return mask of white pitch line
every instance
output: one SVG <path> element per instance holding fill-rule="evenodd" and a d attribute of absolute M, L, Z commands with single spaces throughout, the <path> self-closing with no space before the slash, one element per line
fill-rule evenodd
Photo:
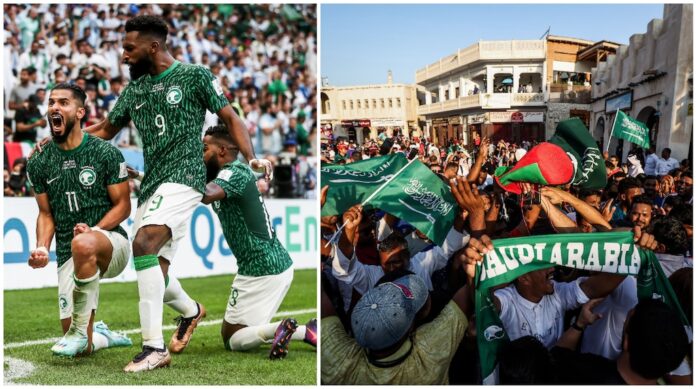
<path fill-rule="evenodd" d="M 18 385 L 12 381 L 21 378 L 28 377 L 35 369 L 34 365 L 27 361 L 20 359 L 10 357 L 6 357 L 4 362 L 8 365 L 6 370 L 4 372 L 4 385 Z"/>
<path fill-rule="evenodd" d="M 45 339 L 41 339 L 22 342 L 10 343 L 4 345 L 4 349 L 18 348 L 36 345 L 51 344 L 56 342 L 62 338 L 47 338 Z M 311 309 L 306 309 L 294 311 L 277 312 L 273 317 L 297 315 L 309 313 L 313 313 L 317 311 L 314 307 Z M 198 326 L 205 326 L 218 325 L 222 323 L 222 319 L 215 320 L 203 321 L 198 324 Z M 124 334 L 140 333 L 140 328 L 121 331 L 114 331 L 116 332 Z M 178 327 L 175 325 L 167 325 L 162 327 L 165 330 L 170 330 Z"/>

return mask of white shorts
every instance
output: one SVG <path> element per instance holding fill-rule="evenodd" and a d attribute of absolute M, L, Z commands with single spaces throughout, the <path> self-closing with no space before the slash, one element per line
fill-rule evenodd
<path fill-rule="evenodd" d="M 225 321 L 230 324 L 237 324 L 249 326 L 268 324 L 276 313 L 289 289 L 292 282 L 294 271 L 292 266 L 282 273 L 275 275 L 253 277 L 237 275 L 232 283 L 231 292 L 224 317 Z"/>
<path fill-rule="evenodd" d="M 158 255 L 172 262 L 179 242 L 185 235 L 187 226 L 195 209 L 201 201 L 203 194 L 185 185 L 173 183 L 164 183 L 158 187 L 154 194 L 139 206 L 136 212 L 132 233 L 134 239 L 139 228 L 149 225 L 166 225 L 171 230 L 172 238 L 164 244 L 158 253 Z"/>
<path fill-rule="evenodd" d="M 106 271 L 99 278 L 112 278 L 121 274 L 127 265 L 130 257 L 130 243 L 124 236 L 116 232 L 103 230 L 97 227 L 92 227 L 92 231 L 97 231 L 103 234 L 110 240 L 112 247 L 112 257 Z M 59 315 L 61 320 L 72 317 L 73 307 L 74 271 L 73 258 L 71 258 L 58 269 L 58 297 Z M 99 294 L 98 291 L 93 296 L 92 305 L 93 309 L 97 310 Z"/>

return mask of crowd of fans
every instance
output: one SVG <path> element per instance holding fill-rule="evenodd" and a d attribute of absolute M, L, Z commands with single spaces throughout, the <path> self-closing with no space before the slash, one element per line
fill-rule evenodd
<path fill-rule="evenodd" d="M 226 97 L 247 126 L 257 156 L 270 159 L 276 167 L 278 180 L 267 193 L 275 197 L 313 197 L 316 190 L 316 160 L 313 156 L 316 143 L 317 7 L 311 4 L 244 5 L 240 4 L 153 4 L 4 4 L 4 134 L 6 157 L 4 162 L 5 196 L 32 195 L 24 176 L 18 184 L 15 174 L 24 175 L 25 159 L 34 143 L 50 135 L 46 115 L 48 95 L 53 85 L 63 82 L 73 83 L 84 89 L 88 97 L 85 127 L 105 119 L 129 80 L 128 66 L 121 63 L 121 43 L 125 35 L 125 22 L 132 17 L 145 14 L 162 16 L 169 25 L 168 48 L 174 57 L 181 62 L 207 66 L 219 80 Z M 113 141 L 118 148 L 140 150 L 142 145 L 137 132 L 132 125 L 122 130 Z M 208 111 L 204 128 L 218 124 L 216 115 Z"/>
<path fill-rule="evenodd" d="M 559 187 L 524 185 L 521 196 L 502 190 L 493 178 L 496 167 L 515 165 L 535 143 L 494 142 L 476 135 L 468 148 L 454 141 L 438 146 L 425 139 L 382 136 L 359 144 L 344 138 L 322 137 L 322 165 L 346 164 L 391 153 L 402 153 L 409 159 L 417 158 L 449 185 L 461 211 L 444 243 L 439 247 L 405 221 L 375 208 L 356 204 L 341 215 L 322 216 L 322 309 L 322 383 L 327 384 L 480 384 L 483 380 L 477 348 L 473 291 L 475 265 L 499 238 L 554 234 L 632 230 L 639 246 L 654 252 L 689 321 L 692 317 L 693 182 L 691 160 L 676 161 L 666 147 L 658 157 L 653 150 L 632 149 L 624 165 L 617 156 L 604 155 L 608 182 L 602 190 L 585 190 L 569 185 Z M 510 340 L 498 353 L 498 382 L 502 384 L 549 384 L 692 383 L 692 328 L 683 326 L 676 312 L 659 300 L 637 300 L 636 277 L 558 267 L 526 273 L 491 294 Z M 321 192 L 322 206 L 333 188 L 324 185 Z"/>

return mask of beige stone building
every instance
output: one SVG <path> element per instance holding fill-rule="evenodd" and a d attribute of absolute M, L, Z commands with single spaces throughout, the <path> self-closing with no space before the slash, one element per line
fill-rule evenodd
<path fill-rule="evenodd" d="M 359 143 L 368 138 L 376 139 L 379 132 L 386 131 L 388 136 L 399 133 L 407 137 L 420 135 L 418 124 L 416 85 L 394 84 L 390 70 L 386 84 L 381 84 L 358 86 L 322 86 L 320 95 L 321 101 L 321 127 L 324 134 L 332 130 L 334 136 L 344 136 Z"/>
<path fill-rule="evenodd" d="M 608 53 L 613 53 L 619 45 L 608 41 L 594 42 L 576 38 L 549 35 L 545 39 L 524 41 L 481 41 L 446 57 L 416 72 L 416 83 L 425 92 L 417 113 L 426 117 L 426 132 L 437 144 L 452 139 L 462 140 L 466 145 L 470 144 L 474 132 L 495 139 L 507 139 L 518 143 L 524 140 L 546 140 L 554 133 L 557 123 L 570 117 L 579 117 L 590 127 L 591 69 L 606 58 Z"/>
<path fill-rule="evenodd" d="M 650 130 L 651 145 L 655 145 L 659 155 L 664 147 L 672 148 L 672 157 L 680 160 L 691 156 L 693 147 L 692 92 L 693 54 L 693 4 L 665 4 L 663 19 L 654 19 L 648 23 L 645 33 L 634 34 L 630 39 L 630 44 L 621 46 L 615 55 L 610 55 L 605 63 L 601 63 L 592 70 L 593 87 L 592 97 L 591 129 L 596 137 L 601 137 L 604 144 L 608 141 L 617 108 L 646 124 Z M 610 154 L 618 154 L 625 159 L 632 146 L 625 141 L 612 138 L 609 147 Z"/>

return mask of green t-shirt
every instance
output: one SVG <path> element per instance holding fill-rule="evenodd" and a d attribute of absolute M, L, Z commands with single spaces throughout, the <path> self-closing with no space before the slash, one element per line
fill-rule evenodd
<path fill-rule="evenodd" d="M 234 161 L 223 166 L 217 178 L 212 181 L 221 187 L 226 194 L 226 198 L 220 201 L 215 201 L 212 205 L 219 218 L 226 240 L 237 260 L 238 266 L 238 274 L 246 276 L 260 276 L 280 274 L 291 266 L 292 261 L 289 255 L 278 239 L 273 229 L 261 195 L 256 186 L 256 179 L 250 167 L 238 161 Z"/>
<path fill-rule="evenodd" d="M 27 163 L 27 174 L 37 194 L 47 193 L 55 225 L 58 265 L 59 267 L 72 256 L 71 247 L 74 226 L 78 223 L 84 223 L 90 226 L 95 226 L 113 206 L 107 190 L 107 186 L 123 182 L 128 179 L 125 160 L 120 151 L 109 143 L 91 135 L 84 134 L 82 142 L 77 148 L 65 151 L 61 149 L 52 141 L 47 144 L 41 153 L 34 153 Z M 118 225 L 114 230 L 127 238 L 127 233 Z"/>
<path fill-rule="evenodd" d="M 147 74 L 128 84 L 117 101 L 108 118 L 109 122 L 118 127 L 126 126 L 129 121 L 133 121 L 142 139 L 145 165 L 145 174 L 141 187 L 142 193 L 139 199 L 139 205 L 147 200 L 162 183 L 176 183 L 185 185 L 204 193 L 206 172 L 203 160 L 202 134 L 206 110 L 216 113 L 228 104 L 219 82 L 207 68 L 201 66 L 184 64 L 176 60 L 166 71 L 154 77 Z"/>

